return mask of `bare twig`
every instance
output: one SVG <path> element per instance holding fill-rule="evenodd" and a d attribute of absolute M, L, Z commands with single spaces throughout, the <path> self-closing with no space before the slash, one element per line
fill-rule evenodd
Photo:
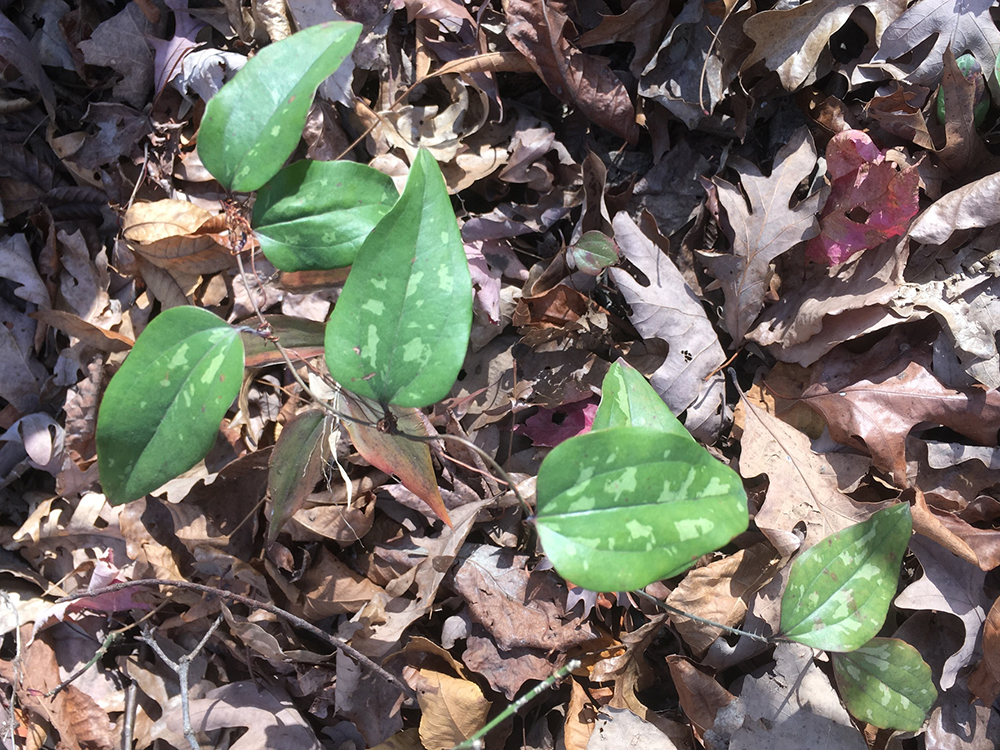
<path fill-rule="evenodd" d="M 181 657 L 175 662 L 167 656 L 153 636 L 152 631 L 148 624 L 144 624 L 141 633 L 140 640 L 149 645 L 160 658 L 179 678 L 182 712 L 183 732 L 192 750 L 201 750 L 191 723 L 190 712 L 189 685 L 189 673 L 190 665 L 207 643 L 223 620 L 223 615 L 219 615 L 193 650 Z"/>
<path fill-rule="evenodd" d="M 400 690 L 405 696 L 407 705 L 416 706 L 416 693 L 403 681 L 376 663 L 342 639 L 324 631 L 307 621 L 275 605 L 260 601 L 232 592 L 201 584 L 184 581 L 161 579 L 140 579 L 110 585 L 105 587 L 63 597 L 58 602 L 70 601 L 85 596 L 96 596 L 135 587 L 162 586 L 195 591 L 246 605 L 251 608 L 260 609 L 280 617 L 340 650 Z"/>

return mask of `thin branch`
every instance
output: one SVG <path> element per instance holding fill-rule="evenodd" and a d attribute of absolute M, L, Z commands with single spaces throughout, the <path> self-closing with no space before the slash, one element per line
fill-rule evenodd
<path fill-rule="evenodd" d="M 407 705 L 417 706 L 416 693 L 403 681 L 376 663 L 342 639 L 324 631 L 307 621 L 275 605 L 260 601 L 232 592 L 201 584 L 184 581 L 161 579 L 141 579 L 119 583 L 63 597 L 58 602 L 70 601 L 86 596 L 96 596 L 135 587 L 162 586 L 195 591 L 242 604 L 251 608 L 260 609 L 280 617 L 340 650 L 400 690 L 405 696 Z"/>

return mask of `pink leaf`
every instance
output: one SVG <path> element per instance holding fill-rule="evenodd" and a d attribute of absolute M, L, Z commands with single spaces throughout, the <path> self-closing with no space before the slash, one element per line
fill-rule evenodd
<path fill-rule="evenodd" d="M 916 166 L 898 170 L 895 164 L 885 160 L 885 155 L 863 131 L 850 130 L 836 134 L 828 144 L 826 154 L 828 170 L 833 180 L 831 193 L 820 215 L 820 234 L 808 242 L 807 257 L 811 260 L 831 265 L 843 262 L 859 252 L 878 246 L 889 238 L 903 234 L 918 209 L 918 177 Z"/>
<path fill-rule="evenodd" d="M 595 399 L 565 404 L 555 409 L 540 408 L 538 413 L 526 420 L 524 424 L 518 425 L 515 429 L 530 438 L 536 446 L 554 447 L 568 438 L 590 431 L 598 405 Z"/>

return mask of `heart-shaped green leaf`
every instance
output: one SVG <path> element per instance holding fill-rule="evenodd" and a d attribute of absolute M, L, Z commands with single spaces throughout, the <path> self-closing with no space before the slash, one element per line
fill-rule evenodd
<path fill-rule="evenodd" d="M 561 576 L 584 588 L 597 591 L 633 590 L 688 569 L 701 555 L 718 549 L 748 527 L 747 499 L 739 476 L 690 439 L 646 427 L 612 427 L 571 438 L 558 446 L 544 459 L 537 478 L 537 529 L 543 548 Z"/>
<path fill-rule="evenodd" d="M 896 591 L 900 567 L 911 534 L 912 520 L 908 504 L 901 503 L 877 512 L 865 522 L 851 526 L 824 539 L 798 556 L 792 566 L 781 609 L 781 630 L 785 637 L 812 647 L 837 652 L 851 651 L 860 647 L 876 635 L 883 623 L 891 600 Z"/>
<path fill-rule="evenodd" d="M 298 414 L 284 426 L 276 442 L 269 461 L 268 492 L 271 502 L 271 511 L 268 528 L 267 540 L 269 544 L 275 541 L 282 527 L 301 506 L 322 476 L 324 457 L 328 451 L 325 439 L 327 416 L 323 410 L 314 409 Z"/>
<path fill-rule="evenodd" d="M 100 406 L 96 435 L 99 471 L 103 490 L 112 504 L 123 504 L 142 497 L 195 465 L 213 447 L 219 424 L 240 389 L 244 365 L 244 350 L 237 332 L 218 317 L 200 308 L 181 306 L 164 311 L 148 325 L 107 388 Z"/>
<path fill-rule="evenodd" d="M 439 167 L 428 151 L 421 149 L 415 158 L 404 190 L 398 201 L 364 241 L 327 326 L 325 342 L 327 364 L 332 376 L 346 389 L 383 404 L 422 408 L 447 396 L 462 365 L 468 344 L 472 318 L 472 289 L 468 264 L 452 207 Z"/>
<path fill-rule="evenodd" d="M 611 365 L 603 380 L 601 400 L 592 425 L 592 431 L 622 426 L 650 427 L 694 441 L 692 437 L 641 373 L 622 359 Z"/>
<path fill-rule="evenodd" d="M 310 27 L 265 47 L 242 68 L 207 104 L 198 135 L 198 152 L 205 167 L 228 190 L 244 192 L 258 189 L 277 173 L 299 142 L 308 112 L 317 87 L 339 67 L 351 53 L 360 35 L 361 24 L 342 22 L 330 22 Z"/>
<path fill-rule="evenodd" d="M 367 166 L 351 162 L 329 162 L 301 161 L 281 170 L 272 180 L 259 190 L 254 206 L 253 221 L 262 250 L 270 262 L 282 271 L 326 270 L 351 265 L 364 240 L 397 199 L 398 194 L 390 177 Z"/>
<path fill-rule="evenodd" d="M 885 638 L 874 638 L 859 649 L 846 653 L 833 653 L 832 663 L 838 687 L 848 709 L 855 717 L 877 727 L 907 731 L 918 731 L 937 698 L 937 692 L 932 681 L 930 667 L 925 663 L 916 649 L 899 639 Z"/>

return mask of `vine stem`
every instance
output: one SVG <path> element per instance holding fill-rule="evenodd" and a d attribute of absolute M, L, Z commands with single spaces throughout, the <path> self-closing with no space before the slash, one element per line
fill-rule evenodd
<path fill-rule="evenodd" d="M 642 590 L 636 590 L 634 593 L 668 612 L 684 617 L 709 626 L 717 628 L 734 635 L 743 636 L 762 643 L 770 644 L 774 641 L 771 638 L 732 627 L 704 618 L 688 613 L 674 607 Z"/>
<path fill-rule="evenodd" d="M 407 705 L 416 706 L 416 693 L 405 682 L 382 667 L 342 639 L 324 631 L 307 621 L 279 607 L 232 592 L 201 584 L 185 581 L 162 579 L 140 579 L 119 583 L 62 597 L 56 603 L 61 603 L 84 597 L 91 597 L 135 587 L 156 586 L 165 586 L 180 589 L 196 591 L 265 611 L 280 617 L 338 649 L 369 669 L 400 690 L 406 698 Z"/>
<path fill-rule="evenodd" d="M 571 659 L 554 673 L 522 696 L 507 706 L 504 710 L 468 739 L 452 748 L 452 750 L 479 750 L 483 747 L 482 738 L 533 699 L 582 665 L 581 660 Z"/>

